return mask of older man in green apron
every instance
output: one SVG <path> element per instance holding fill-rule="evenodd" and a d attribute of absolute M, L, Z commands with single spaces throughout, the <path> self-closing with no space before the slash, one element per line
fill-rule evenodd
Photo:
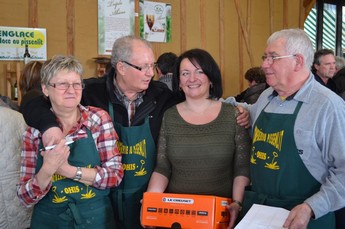
<path fill-rule="evenodd" d="M 147 187 L 148 182 L 153 170 L 155 158 L 156 147 L 152 136 L 150 132 L 149 123 L 149 119 L 148 116 L 145 120 L 144 124 L 137 126 L 126 127 L 118 123 L 113 123 L 121 141 L 117 142 L 118 149 L 122 155 L 122 162 L 124 169 L 124 177 L 126 177 L 120 185 L 112 190 L 112 199 L 116 222 L 116 228 L 140 228 L 140 214 L 141 204 L 140 202 Z M 113 107 L 111 103 L 109 109 L 112 120 L 114 120 Z"/>
<path fill-rule="evenodd" d="M 334 211 L 345 206 L 345 149 L 345 142 L 340 140 L 345 138 L 345 103 L 341 98 L 324 87 L 316 81 L 310 71 L 310 67 L 313 60 L 313 49 L 310 40 L 303 30 L 297 29 L 289 29 L 276 32 L 269 37 L 262 61 L 262 67 L 266 76 L 266 82 L 270 87 L 263 92 L 255 104 L 246 106 L 250 112 L 253 123 L 252 129 L 251 176 L 252 185 L 245 192 L 242 215 L 244 215 L 254 203 L 284 208 L 290 210 L 289 215 L 284 224 L 284 228 L 297 229 L 314 229 L 335 228 Z"/>

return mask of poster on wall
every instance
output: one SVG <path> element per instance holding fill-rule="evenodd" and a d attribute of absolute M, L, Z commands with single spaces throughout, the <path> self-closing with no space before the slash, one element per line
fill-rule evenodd
<path fill-rule="evenodd" d="M 140 36 L 145 39 L 152 42 L 171 42 L 171 4 L 167 3 L 164 3 L 149 1 L 140 0 Z"/>
<path fill-rule="evenodd" d="M 135 15 L 134 10 L 134 0 L 98 0 L 98 55 L 111 55 L 112 47 L 115 40 L 120 37 L 127 35 L 134 35 L 134 19 Z"/>
<path fill-rule="evenodd" d="M 40 28 L 11 27 L 0 26 L 0 60 L 13 61 L 19 61 L 24 60 L 25 45 L 28 45 L 29 52 L 31 56 L 31 60 L 42 61 L 47 60 L 46 29 Z"/>

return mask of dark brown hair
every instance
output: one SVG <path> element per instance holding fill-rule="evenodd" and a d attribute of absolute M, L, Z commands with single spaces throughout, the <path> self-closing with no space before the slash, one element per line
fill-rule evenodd
<path fill-rule="evenodd" d="M 41 81 L 40 72 L 42 67 L 42 63 L 37 61 L 32 61 L 25 65 L 25 66 L 22 72 L 19 82 L 19 88 L 22 94 L 23 95 L 24 95 L 30 90 L 36 88 L 40 88 Z"/>

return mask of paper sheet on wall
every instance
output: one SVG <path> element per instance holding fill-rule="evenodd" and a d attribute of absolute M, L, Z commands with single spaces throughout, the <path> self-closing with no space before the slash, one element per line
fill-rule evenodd
<path fill-rule="evenodd" d="M 236 229 L 283 229 L 283 225 L 285 221 L 289 214 L 289 211 L 285 209 L 281 208 L 266 206 L 264 205 L 254 204 L 245 216 L 235 228 Z"/>

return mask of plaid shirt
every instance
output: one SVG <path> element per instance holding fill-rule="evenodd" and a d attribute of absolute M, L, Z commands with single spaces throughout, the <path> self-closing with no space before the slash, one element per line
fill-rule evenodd
<path fill-rule="evenodd" d="M 107 112 L 101 109 L 93 107 L 84 107 L 80 105 L 79 108 L 81 115 L 81 117 L 77 124 L 71 129 L 67 136 L 67 137 L 76 140 L 88 137 L 87 136 L 86 128 L 90 130 L 100 157 L 101 162 L 101 166 L 95 166 L 97 173 L 92 186 L 99 189 L 104 189 L 117 186 L 121 182 L 123 175 L 123 170 L 121 160 L 121 156 L 116 145 L 116 141 L 118 140 L 118 136 L 114 129 L 112 121 Z M 52 186 L 52 182 L 51 181 L 45 190 L 40 189 L 35 173 L 36 173 L 36 165 L 39 143 L 41 136 L 38 130 L 31 127 L 28 127 L 24 133 L 21 158 L 20 182 L 17 188 L 17 194 L 22 203 L 29 206 L 36 203 L 46 195 Z"/>
<path fill-rule="evenodd" d="M 145 95 L 145 91 L 141 92 L 139 92 L 137 97 L 134 101 L 130 101 L 125 94 L 121 92 L 120 88 L 119 88 L 115 79 L 114 80 L 114 93 L 115 95 L 122 104 L 126 107 L 128 115 L 128 126 L 131 126 L 132 120 L 135 114 L 136 109 L 143 101 L 143 96 Z"/>

